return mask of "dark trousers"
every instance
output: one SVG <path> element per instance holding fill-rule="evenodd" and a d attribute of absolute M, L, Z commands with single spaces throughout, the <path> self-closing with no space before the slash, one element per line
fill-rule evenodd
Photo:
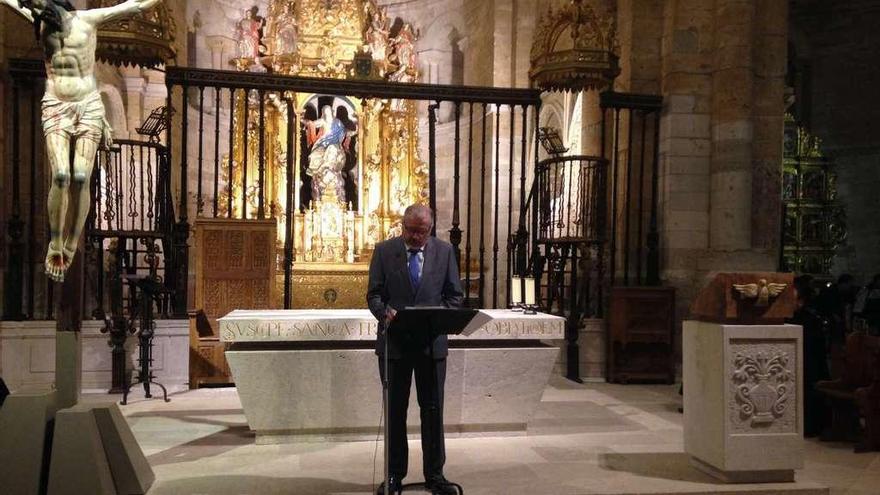
<path fill-rule="evenodd" d="M 420 409 L 422 450 L 423 454 L 423 472 L 426 480 L 442 475 L 445 462 L 445 445 L 443 427 L 443 403 L 446 368 L 446 359 L 432 359 L 428 356 L 413 353 L 401 359 L 390 359 L 388 439 L 389 443 L 389 474 L 402 478 L 406 476 L 408 467 L 407 421 L 407 413 L 413 373 L 415 374 L 417 397 Z M 384 380 L 384 360 L 380 355 L 379 360 L 380 377 Z"/>

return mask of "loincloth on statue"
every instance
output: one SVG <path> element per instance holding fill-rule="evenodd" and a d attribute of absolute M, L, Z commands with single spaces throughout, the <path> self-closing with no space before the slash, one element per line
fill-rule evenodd
<path fill-rule="evenodd" d="M 64 101 L 59 99 L 47 92 L 42 99 L 42 110 L 43 130 L 46 137 L 55 134 L 63 134 L 69 137 L 84 138 L 99 144 L 103 136 L 106 146 L 112 145 L 112 130 L 105 118 L 105 111 L 101 97 L 97 91 L 93 91 L 80 101 Z"/>

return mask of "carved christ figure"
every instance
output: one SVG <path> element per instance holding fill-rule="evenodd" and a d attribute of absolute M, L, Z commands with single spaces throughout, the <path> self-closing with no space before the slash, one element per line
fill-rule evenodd
<path fill-rule="evenodd" d="M 102 23 L 138 14 L 158 4 L 162 0 L 128 0 L 116 6 L 77 11 L 68 0 L 0 0 L 0 4 L 5 4 L 33 23 L 44 54 L 47 79 L 45 94 L 42 100 L 42 123 L 52 175 L 52 180 L 48 198 L 48 210 L 50 237 L 45 263 L 47 276 L 61 283 L 73 259 L 91 204 L 89 181 L 98 147 L 103 137 L 108 143 L 112 133 L 105 119 L 105 112 L 94 73 L 97 31 Z M 73 208 L 72 220 L 68 220 L 68 207 Z M 69 160 L 71 146 L 74 150 L 73 164 Z M 70 191 L 71 178 L 76 187 Z"/>

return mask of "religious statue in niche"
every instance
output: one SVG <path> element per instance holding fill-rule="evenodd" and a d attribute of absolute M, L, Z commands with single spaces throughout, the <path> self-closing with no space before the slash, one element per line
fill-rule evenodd
<path fill-rule="evenodd" d="M 259 60 L 261 54 L 265 52 L 265 48 L 262 43 L 263 29 L 265 22 L 263 18 L 258 15 L 258 7 L 255 6 L 244 11 L 244 17 L 237 23 L 236 30 L 236 38 L 238 45 L 239 58 L 246 59 Z"/>
<path fill-rule="evenodd" d="M 42 100 L 42 120 L 52 177 L 48 200 L 48 213 L 50 236 L 45 263 L 46 274 L 52 280 L 62 282 L 73 260 L 91 205 L 89 181 L 99 144 L 109 145 L 112 138 L 112 130 L 105 119 L 105 111 L 94 74 L 97 31 L 101 24 L 122 18 L 136 15 L 157 5 L 162 0 L 128 0 L 112 7 L 78 10 L 67 0 L 0 0 L 0 4 L 5 4 L 34 24 L 35 32 L 43 48 L 47 78 L 45 94 Z M 77 187 L 70 191 L 71 178 Z M 73 149 L 73 164 L 69 161 Z M 68 208 L 74 211 L 68 218 Z"/>
<path fill-rule="evenodd" d="M 366 39 L 373 61 L 379 65 L 381 70 L 381 75 L 384 75 L 384 68 L 387 55 L 387 50 L 389 43 L 389 35 L 390 31 L 389 20 L 387 14 L 383 8 L 376 8 L 372 3 L 366 3 L 365 8 L 368 21 L 368 25 L 366 33 Z"/>
<path fill-rule="evenodd" d="M 299 35 L 296 22 L 295 9 L 295 3 L 291 2 L 285 4 L 277 20 L 277 30 L 275 35 L 273 50 L 275 55 L 292 54 L 297 51 L 297 44 Z"/>
<path fill-rule="evenodd" d="M 356 204 L 357 134 L 357 119 L 351 105 L 342 98 L 316 96 L 306 104 L 303 117 L 306 156 L 304 171 L 310 182 L 307 199 L 311 201 L 331 201 Z"/>
<path fill-rule="evenodd" d="M 389 80 L 397 82 L 405 82 L 410 83 L 414 82 L 418 79 L 417 62 L 417 56 L 415 48 L 415 43 L 419 36 L 419 32 L 414 32 L 412 26 L 405 22 L 400 29 L 399 33 L 391 39 L 391 44 L 393 48 L 393 53 L 392 58 L 397 64 L 396 68 L 389 76 Z"/>

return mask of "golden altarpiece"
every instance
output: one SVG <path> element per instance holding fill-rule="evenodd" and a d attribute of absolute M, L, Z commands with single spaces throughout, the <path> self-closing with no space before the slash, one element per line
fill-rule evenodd
<path fill-rule="evenodd" d="M 399 233 L 403 209 L 414 202 L 427 203 L 428 167 L 419 157 L 417 105 L 411 101 L 348 98 L 344 95 L 290 93 L 263 95 L 264 213 L 276 219 L 279 254 L 291 221 L 287 218 L 287 153 L 293 151 L 293 243 L 294 251 L 292 304 L 293 308 L 355 308 L 364 306 L 370 256 L 376 243 Z M 237 70 L 323 78 L 379 78 L 399 82 L 415 82 L 418 77 L 415 44 L 418 33 L 399 19 L 392 25 L 385 11 L 372 0 L 273 0 L 264 19 L 252 8 L 237 26 L 238 57 L 229 61 Z M 260 164 L 260 92 L 237 93 L 233 113 L 232 178 L 227 171 L 220 181 L 232 187 L 231 194 L 221 195 L 222 211 L 228 211 L 228 198 L 232 197 L 232 218 L 258 218 L 258 181 L 241 177 L 257 178 Z M 276 307 L 282 307 L 283 269 L 276 271 Z M 293 126 L 293 148 L 288 141 L 288 125 Z M 367 73 L 356 73 L 366 59 Z M 296 115 L 288 115 L 290 102 Z"/>

